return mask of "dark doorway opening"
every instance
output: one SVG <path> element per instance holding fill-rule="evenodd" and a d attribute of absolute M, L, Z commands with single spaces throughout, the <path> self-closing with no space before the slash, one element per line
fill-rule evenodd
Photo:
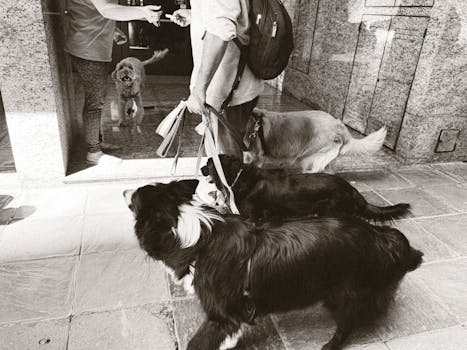
<path fill-rule="evenodd" d="M 126 57 L 135 57 L 141 60 L 145 60 L 151 56 L 154 50 L 169 49 L 169 53 L 163 60 L 151 65 L 145 67 L 147 75 L 153 75 L 190 76 L 192 69 L 192 60 L 190 34 L 189 26 L 184 28 L 177 25 L 165 18 L 165 14 L 171 14 L 179 8 L 189 7 L 187 0 L 148 0 L 144 1 L 138 0 L 120 0 L 120 3 L 134 6 L 155 4 L 162 7 L 163 14 L 159 28 L 145 21 L 140 21 L 124 22 L 118 23 L 118 27 L 124 32 L 128 39 L 127 43 L 120 46 L 115 45 L 114 50 L 113 65 Z"/>

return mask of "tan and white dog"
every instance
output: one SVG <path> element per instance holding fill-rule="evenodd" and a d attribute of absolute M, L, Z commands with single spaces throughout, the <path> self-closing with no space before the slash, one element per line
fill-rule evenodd
<path fill-rule="evenodd" d="M 119 126 L 129 126 L 134 123 L 138 129 L 144 117 L 144 110 L 142 97 L 142 93 L 144 88 L 145 76 L 145 66 L 161 60 L 167 55 L 168 49 L 165 50 L 155 51 L 152 57 L 145 61 L 141 61 L 134 57 L 128 57 L 123 59 L 117 64 L 115 69 L 111 75 L 115 83 L 117 94 L 117 117 L 114 119 L 119 120 Z"/>
<path fill-rule="evenodd" d="M 287 165 L 299 164 L 304 172 L 321 172 L 335 159 L 340 155 L 371 155 L 381 149 L 387 133 L 385 126 L 361 139 L 354 139 L 342 121 L 323 111 L 309 111 L 277 112 L 255 109 L 248 123 L 244 141 L 249 149 L 245 156 L 246 161 L 261 167 L 266 161 L 274 163 L 289 164 Z"/>

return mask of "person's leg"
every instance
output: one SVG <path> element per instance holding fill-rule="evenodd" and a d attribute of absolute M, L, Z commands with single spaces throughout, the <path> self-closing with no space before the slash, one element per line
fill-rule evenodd
<path fill-rule="evenodd" d="M 108 63 L 85 60 L 71 55 L 73 65 L 79 75 L 83 85 L 85 95 L 85 99 L 83 111 L 83 124 L 85 137 L 85 141 L 87 146 L 87 160 L 92 163 L 96 163 L 100 161 L 103 155 L 101 148 L 102 135 L 101 132 L 101 119 L 106 90 L 106 86 Z M 115 159 L 108 159 L 117 161 L 119 158 L 111 157 Z"/>
<path fill-rule="evenodd" d="M 241 136 L 243 138 L 246 131 L 246 126 L 253 110 L 257 106 L 258 98 L 253 99 L 253 100 L 240 105 L 229 107 L 225 110 L 225 117 Z M 218 140 L 219 152 L 236 156 L 243 161 L 243 154 L 240 147 L 227 129 L 219 121 L 218 128 Z"/>

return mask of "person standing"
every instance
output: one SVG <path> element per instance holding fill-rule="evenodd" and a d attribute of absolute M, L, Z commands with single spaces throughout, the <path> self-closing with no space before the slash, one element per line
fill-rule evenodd
<path fill-rule="evenodd" d="M 206 113 L 205 102 L 217 110 L 219 110 L 231 91 L 238 69 L 240 57 L 240 49 L 233 40 L 237 37 L 242 45 L 247 45 L 249 41 L 249 0 L 191 0 L 191 10 L 181 9 L 174 12 L 171 20 L 181 26 L 186 26 L 190 25 L 194 67 L 192 72 L 190 86 L 190 96 L 187 102 L 189 112 L 200 114 Z M 258 100 L 258 96 L 263 92 L 264 82 L 253 74 L 247 65 L 241 77 L 240 83 L 225 111 L 225 117 L 230 123 L 242 136 L 245 132 L 248 119 Z M 218 128 L 218 145 L 220 153 L 231 154 L 243 159 L 242 150 L 225 127 L 219 123 Z"/>
<path fill-rule="evenodd" d="M 147 20 L 158 27 L 161 14 L 160 6 L 153 5 L 143 6 L 127 6 L 119 5 L 117 0 L 67 0 L 68 27 L 66 35 L 65 50 L 70 54 L 72 64 L 82 81 L 85 94 L 85 99 L 83 111 L 83 122 L 85 138 L 87 146 L 86 161 L 92 164 L 113 163 L 121 163 L 120 159 L 104 153 L 103 149 L 105 145 L 102 142 L 101 119 L 106 91 L 106 84 L 108 73 L 108 66 L 112 59 L 112 52 L 116 21 Z M 113 147 L 108 144 L 108 148 Z"/>

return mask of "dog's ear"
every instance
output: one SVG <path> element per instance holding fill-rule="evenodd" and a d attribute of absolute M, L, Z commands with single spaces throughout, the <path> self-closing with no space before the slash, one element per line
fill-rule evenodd
<path fill-rule="evenodd" d="M 192 196 L 195 194 L 197 186 L 198 186 L 199 182 L 199 180 L 195 179 L 190 179 L 188 180 L 181 180 L 173 183 L 173 184 L 176 188 L 177 193 L 185 200 L 191 200 Z"/>
<path fill-rule="evenodd" d="M 117 69 L 118 71 L 118 67 L 117 65 L 111 74 L 111 79 L 112 77 L 113 81 L 116 81 L 117 80 L 116 75 Z"/>
<path fill-rule="evenodd" d="M 263 117 L 264 117 L 265 113 L 264 112 L 266 111 L 256 108 L 252 111 L 252 115 L 255 119 L 259 119 Z"/>

